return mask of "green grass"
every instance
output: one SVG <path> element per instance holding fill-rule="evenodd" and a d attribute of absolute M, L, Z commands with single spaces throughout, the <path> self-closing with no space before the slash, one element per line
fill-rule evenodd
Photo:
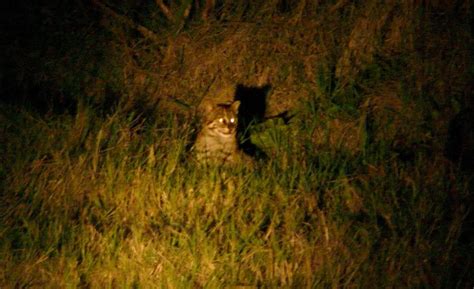
<path fill-rule="evenodd" d="M 450 120 L 470 103 L 473 68 L 470 54 L 472 11 L 454 5 L 367 2 L 343 5 L 344 1 L 291 1 L 252 2 L 219 1 L 206 21 L 197 12 L 181 20 L 186 5 L 194 1 L 178 1 L 172 8 L 177 20 L 171 24 L 153 1 L 143 4 L 100 2 L 105 5 L 87 6 L 26 6 L 6 22 L 16 27 L 18 20 L 25 18 L 25 26 L 18 27 L 25 39 L 17 41 L 16 31 L 4 32 L 6 49 L 1 49 L 0 100 L 0 288 L 472 288 L 472 240 L 468 235 L 472 221 L 472 176 L 444 156 Z M 255 163 L 255 167 L 199 167 L 188 150 L 198 127 L 195 117 L 197 106 L 204 99 L 221 101 L 238 84 L 253 86 L 269 84 L 267 115 L 276 115 L 286 111 L 293 116 L 289 122 L 276 118 L 251 126 L 251 139 L 269 158 Z"/>
<path fill-rule="evenodd" d="M 80 106 L 77 114 L 43 117 L 27 111 L 13 111 L 14 107 L 2 104 L 1 113 L 6 120 L 0 128 L 4 135 L 2 172 L 6 176 L 2 183 L 0 284 L 5 288 L 231 288 L 238 285 L 268 288 L 303 288 L 430 287 L 431 282 L 456 287 L 459 276 L 454 274 L 454 258 L 461 253 L 458 240 L 466 207 L 449 205 L 449 192 L 456 191 L 462 198 L 469 194 L 461 179 L 454 178 L 449 168 L 443 167 L 439 160 L 420 153 L 410 162 L 401 161 L 394 152 L 383 146 L 369 145 L 366 155 L 354 155 L 335 150 L 331 145 L 312 147 L 311 132 L 299 128 L 311 128 L 313 120 L 303 118 L 286 127 L 269 125 L 263 132 L 268 135 L 266 150 L 271 156 L 269 161 L 260 163 L 256 169 L 240 168 L 205 169 L 196 165 L 186 150 L 193 128 L 186 121 L 179 125 L 172 115 L 151 123 L 119 110 L 103 117 L 88 107 Z"/>

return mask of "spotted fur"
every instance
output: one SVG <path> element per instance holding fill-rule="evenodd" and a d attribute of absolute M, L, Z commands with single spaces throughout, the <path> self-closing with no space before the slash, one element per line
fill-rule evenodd
<path fill-rule="evenodd" d="M 225 164 L 238 162 L 242 153 L 239 149 L 237 137 L 238 111 L 240 105 L 240 101 L 234 101 L 233 103 L 216 105 L 208 104 L 204 107 L 202 127 L 197 137 L 194 147 L 195 154 L 199 162 L 204 163 L 208 163 Z"/>

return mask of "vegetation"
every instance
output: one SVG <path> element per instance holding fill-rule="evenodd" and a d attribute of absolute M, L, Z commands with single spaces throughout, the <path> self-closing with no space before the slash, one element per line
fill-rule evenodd
<path fill-rule="evenodd" d="M 472 78 L 472 6 L 469 1 L 458 1 L 454 4 L 414 3 L 410 1 L 225 1 L 119 1 L 92 1 L 91 5 L 76 1 L 52 1 L 45 4 L 22 4 L 3 11 L 6 27 L 1 55 L 0 150 L 0 288 L 472 288 L 473 257 L 472 170 L 465 164 L 472 156 Z M 188 150 L 198 127 L 195 111 L 203 99 L 231 100 L 237 83 L 249 87 L 271 86 L 266 98 L 268 116 L 287 112 L 293 118 L 273 118 L 251 126 L 251 140 L 269 156 L 254 167 L 205 168 L 197 165 Z"/>

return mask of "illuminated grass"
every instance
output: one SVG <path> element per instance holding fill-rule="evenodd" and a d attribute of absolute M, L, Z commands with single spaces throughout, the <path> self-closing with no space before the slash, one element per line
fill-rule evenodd
<path fill-rule="evenodd" d="M 450 171 L 440 167 L 439 161 L 420 154 L 411 164 L 399 161 L 394 153 L 380 150 L 365 158 L 337 152 L 329 147 L 311 150 L 307 133 L 289 124 L 290 136 L 281 131 L 275 139 L 273 157 L 253 170 L 244 168 L 208 169 L 198 168 L 185 150 L 191 130 L 188 124 L 177 126 L 167 119 L 152 125 L 118 113 L 101 118 L 85 107 L 75 115 L 42 120 L 29 113 L 11 114 L 8 107 L 2 107 L 2 114 L 13 121 L 11 126 L 4 122 L 1 128 L 9 140 L 3 150 L 16 156 L 5 165 L 10 172 L 3 181 L 1 245 L 1 287 L 122 288 L 217 288 L 237 286 L 310 288 L 315 287 L 378 287 L 408 284 L 418 288 L 430 278 L 449 285 L 452 272 L 448 270 L 442 276 L 431 273 L 452 266 L 451 256 L 458 254 L 455 246 L 463 216 L 462 207 L 451 211 L 446 191 L 455 189 L 464 194 L 463 186 L 447 181 Z M 27 129 L 18 132 L 16 125 Z"/>
<path fill-rule="evenodd" d="M 472 72 L 468 12 L 458 17 L 457 3 L 445 11 L 436 5 L 371 1 L 341 5 L 345 1 L 279 1 L 247 2 L 223 1 L 206 24 L 192 18 L 178 28 L 166 26 L 152 0 L 147 7 L 129 2 L 127 7 L 100 1 L 127 19 L 154 32 L 157 39 L 151 41 L 127 22 L 85 7 L 66 10 L 81 14 L 54 19 L 56 8 L 27 7 L 41 12 L 42 34 L 31 35 L 31 53 L 20 49 L 21 42 L 12 41 L 2 53 L 17 51 L 26 58 L 12 57 L 9 70 L 0 74 L 0 84 L 16 92 L 0 103 L 0 288 L 471 288 L 472 240 L 468 235 L 471 223 L 472 177 L 444 156 L 449 121 L 470 101 Z M 268 115 L 276 115 L 288 110 L 289 122 L 277 117 L 251 127 L 251 140 L 269 156 L 254 167 L 207 168 L 197 165 L 188 151 L 197 128 L 194 110 L 204 97 L 219 99 L 218 87 L 224 83 L 239 84 L 257 86 L 265 72 L 271 88 L 266 100 Z M 78 33 L 63 30 L 73 23 Z"/>

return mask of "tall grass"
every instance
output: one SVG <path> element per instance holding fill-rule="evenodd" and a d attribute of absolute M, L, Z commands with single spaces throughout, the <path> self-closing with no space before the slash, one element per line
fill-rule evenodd
<path fill-rule="evenodd" d="M 49 18 L 40 28 L 57 33 L 28 40 L 36 45 L 27 46 L 5 63 L 26 65 L 10 67 L 0 78 L 4 100 L 0 104 L 0 288 L 472 288 L 472 240 L 467 234 L 471 220 L 472 178 L 443 155 L 450 118 L 470 103 L 469 77 L 473 70 L 465 48 L 472 39 L 462 31 L 470 22 L 448 16 L 461 8 L 440 6 L 370 2 L 355 4 L 333 1 L 265 1 L 260 4 L 218 0 L 213 13 L 206 22 L 193 14 L 182 23 L 168 23 L 153 2 L 139 8 L 132 3 L 103 2 L 114 14 L 81 6 L 74 10 L 79 20 L 54 18 L 54 10 L 42 10 Z M 196 163 L 189 148 L 198 128 L 193 112 L 203 99 L 230 100 L 236 83 L 258 87 L 264 73 L 272 89 L 267 97 L 267 114 L 273 115 L 289 109 L 291 120 L 273 119 L 251 126 L 251 139 L 269 158 L 256 162 L 255 167 L 202 167 Z M 91 23 L 72 36 L 53 24 Z M 449 34 L 446 39 L 434 38 L 440 28 Z M 3 57 L 18 48 L 19 42 L 12 42 Z M 157 37 L 152 39 L 140 34 L 144 27 Z M 433 47 L 441 47 L 450 54 L 437 53 Z M 439 20 L 445 21 L 445 28 L 434 24 Z M 67 40 L 54 47 L 63 36 Z"/>
<path fill-rule="evenodd" d="M 461 255 L 457 242 L 466 210 L 466 206 L 450 204 L 450 192 L 454 191 L 463 199 L 469 192 L 439 160 L 419 153 L 411 163 L 400 161 L 394 153 L 379 147 L 363 157 L 340 153 L 329 146 L 316 150 L 307 138 L 311 133 L 292 126 L 286 131 L 276 127 L 267 129 L 272 136 L 274 157 L 254 170 L 243 168 L 201 168 L 190 158 L 185 149 L 191 133 L 188 123 L 180 125 L 170 116 L 152 124 L 122 112 L 101 117 L 87 107 L 80 108 L 76 115 L 65 115 L 42 120 L 30 113 L 11 114 L 10 107 L 2 105 L 2 113 L 11 121 L 2 123 L 2 130 L 8 141 L 4 149 L 10 160 L 3 165 L 7 177 L 3 182 L 2 205 L 1 287 L 98 288 L 162 287 L 169 288 L 216 288 L 237 286 L 270 287 L 421 287 L 433 284 L 456 286 L 458 281 L 453 257 Z M 27 128 L 18 133 L 18 127 Z"/>

